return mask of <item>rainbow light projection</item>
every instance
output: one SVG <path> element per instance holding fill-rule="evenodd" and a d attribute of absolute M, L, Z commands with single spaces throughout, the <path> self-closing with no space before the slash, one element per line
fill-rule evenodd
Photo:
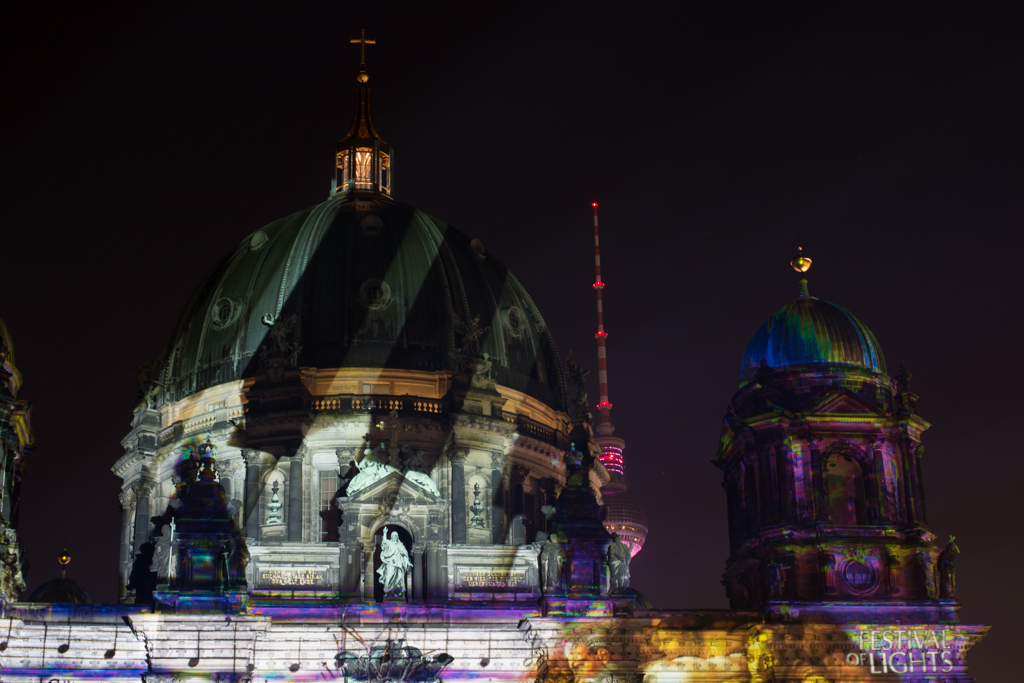
<path fill-rule="evenodd" d="M 744 357 L 740 385 L 725 416 L 718 457 L 726 491 L 730 554 L 723 579 L 731 609 L 656 609 L 636 589 L 629 562 L 647 537 L 644 510 L 626 491 L 624 448 L 610 421 L 596 203 L 594 224 L 601 420 L 594 430 L 564 414 L 565 389 L 550 334 L 522 287 L 482 244 L 389 197 L 391 169 L 380 162 L 360 188 L 358 163 L 326 203 L 270 225 L 246 238 L 196 294 L 165 356 L 142 387 L 125 453 L 113 469 L 122 480 L 121 601 L 115 605 L 59 604 L 39 593 L 0 605 L 0 674 L 4 682 L 141 681 L 148 683 L 303 681 L 588 683 L 970 681 L 964 655 L 987 629 L 958 622 L 953 537 L 941 548 L 925 517 L 921 436 L 929 424 L 919 416 L 906 369 L 889 378 L 876 339 L 851 313 L 803 293 L 758 330 Z M 4 518 L 0 526 L 2 586 L 10 586 L 18 540 Z M 368 92 L 357 95 L 356 122 L 370 132 Z M 685 546 L 686 523 L 667 541 Z M 802 252 L 797 262 L 802 278 L 811 262 Z M 5 478 L 5 503 L 18 494 Z"/>

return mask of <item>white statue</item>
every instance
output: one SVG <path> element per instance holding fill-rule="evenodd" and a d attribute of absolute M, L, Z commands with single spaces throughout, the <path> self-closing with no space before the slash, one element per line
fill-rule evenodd
<path fill-rule="evenodd" d="M 383 537 L 380 556 L 382 564 L 377 571 L 386 595 L 401 595 L 405 593 L 405 581 L 407 569 L 413 568 L 408 553 L 397 532 L 392 532 L 389 539 L 388 535 L 388 528 L 384 527 Z"/>
<path fill-rule="evenodd" d="M 395 466 L 382 463 L 372 459 L 368 448 L 368 452 L 361 463 L 355 463 L 360 472 L 349 482 L 346 492 L 346 496 L 351 496 L 369 487 L 378 481 L 393 473 L 398 473 L 407 479 L 436 496 L 440 495 L 436 486 L 429 475 L 423 473 L 410 468 L 404 472 Z"/>
<path fill-rule="evenodd" d="M 351 496 L 368 487 L 392 473 L 401 471 L 391 465 L 385 464 L 372 460 L 366 456 L 361 463 L 355 463 L 360 472 L 349 482 L 347 489 L 347 495 Z"/>

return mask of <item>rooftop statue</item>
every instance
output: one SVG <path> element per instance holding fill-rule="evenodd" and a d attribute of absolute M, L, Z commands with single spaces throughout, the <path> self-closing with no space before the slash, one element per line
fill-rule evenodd
<path fill-rule="evenodd" d="M 629 546 L 623 543 L 619 534 L 613 532 L 612 541 L 607 552 L 607 562 L 609 570 L 609 589 L 612 594 L 624 593 L 629 587 L 630 575 L 629 567 L 631 558 L 631 551 Z"/>

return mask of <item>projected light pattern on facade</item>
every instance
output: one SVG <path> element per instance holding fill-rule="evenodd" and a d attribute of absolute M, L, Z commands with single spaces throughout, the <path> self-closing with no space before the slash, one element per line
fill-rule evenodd
<path fill-rule="evenodd" d="M 589 683 L 787 681 L 968 680 L 965 654 L 987 629 L 959 623 L 955 593 L 956 538 L 940 547 L 925 518 L 921 419 L 906 368 L 891 378 L 871 331 L 845 310 L 810 297 L 805 276 L 811 260 L 800 251 L 801 297 L 782 308 L 754 335 L 741 368 L 741 383 L 725 416 L 716 465 L 724 472 L 730 551 L 723 580 L 731 609 L 658 610 L 638 590 L 630 561 L 647 540 L 647 514 L 626 488 L 623 441 L 610 422 L 597 210 L 593 204 L 600 381 L 599 424 L 593 425 L 584 369 L 559 355 L 542 316 L 516 278 L 478 241 L 391 197 L 393 150 L 379 139 L 370 118 L 363 32 L 353 131 L 338 146 L 329 201 L 270 224 L 245 238 L 196 291 L 164 355 L 143 373 L 125 453 L 112 469 L 123 482 L 118 604 L 68 604 L 53 590 L 17 603 L 23 585 L 16 517 L 20 460 L 32 446 L 28 408 L 13 395 L 20 383 L 5 325 L 0 422 L 19 438 L 5 439 L 0 568 L 0 669 L 3 681 L 348 681 Z"/>

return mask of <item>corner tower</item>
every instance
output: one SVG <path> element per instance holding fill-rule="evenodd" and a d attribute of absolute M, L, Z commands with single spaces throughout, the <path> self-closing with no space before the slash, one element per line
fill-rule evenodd
<path fill-rule="evenodd" d="M 725 418 L 716 464 L 723 470 L 727 495 L 731 555 L 723 580 L 732 607 L 850 621 L 916 618 L 956 621 L 951 549 L 942 554 L 927 523 L 921 464 L 921 437 L 930 424 L 916 413 L 917 396 L 909 390 L 910 374 L 903 368 L 894 379 L 887 374 L 883 354 L 872 332 L 847 310 L 809 295 L 805 275 L 811 261 L 800 249 L 791 264 L 801 275 L 799 296 L 782 307 L 754 334 L 743 359 L 740 384 Z"/>

